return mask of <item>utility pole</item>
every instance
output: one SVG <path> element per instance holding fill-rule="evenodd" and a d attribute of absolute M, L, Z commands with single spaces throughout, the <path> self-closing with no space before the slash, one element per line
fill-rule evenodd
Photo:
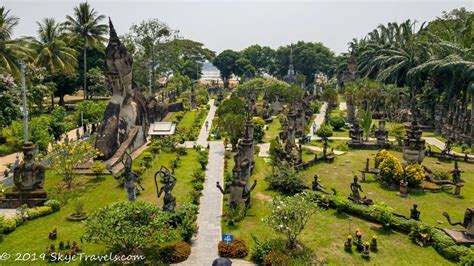
<path fill-rule="evenodd" d="M 26 92 L 25 73 L 25 64 L 22 62 L 20 62 L 20 74 L 21 78 L 22 94 L 22 111 L 23 115 L 24 131 L 24 142 L 27 143 L 28 141 L 28 114 L 26 100 Z"/>
<path fill-rule="evenodd" d="M 152 64 L 152 60 L 150 58 L 149 65 L 149 81 L 148 79 L 149 83 L 149 94 L 152 95 L 152 66 L 153 68 Z"/>

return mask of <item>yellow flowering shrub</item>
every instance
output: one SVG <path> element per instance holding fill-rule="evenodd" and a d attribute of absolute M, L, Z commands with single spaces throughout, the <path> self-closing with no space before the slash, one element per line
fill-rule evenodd
<path fill-rule="evenodd" d="M 382 180 L 388 183 L 393 184 L 399 184 L 400 181 L 403 177 L 403 168 L 399 160 L 395 157 L 393 155 L 387 154 L 387 155 L 384 160 L 380 163 L 379 167 L 380 171 L 380 176 Z"/>
<path fill-rule="evenodd" d="M 405 172 L 407 177 L 408 185 L 412 187 L 416 187 L 419 186 L 424 179 L 426 175 L 424 170 L 421 165 L 417 164 L 411 164 L 413 165 L 409 165 L 405 168 Z"/>
<path fill-rule="evenodd" d="M 375 160 L 375 167 L 377 168 L 383 160 L 389 156 L 391 156 L 387 150 L 383 149 L 379 151 L 378 152 L 375 157 L 374 162 Z"/>

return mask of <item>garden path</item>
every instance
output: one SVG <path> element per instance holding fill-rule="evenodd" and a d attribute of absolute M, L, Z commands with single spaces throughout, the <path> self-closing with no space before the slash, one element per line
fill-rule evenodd
<path fill-rule="evenodd" d="M 314 130 L 315 129 L 317 130 L 322 123 L 324 122 L 324 118 L 327 110 L 327 103 L 325 102 L 323 102 L 322 107 L 321 105 L 320 111 L 316 116 L 313 121 L 313 122 L 310 126 L 310 131 L 308 135 L 309 136 L 313 139 L 315 137 L 316 133 Z M 312 125 L 315 123 L 316 123 L 316 127 L 314 129 Z"/>
<path fill-rule="evenodd" d="M 209 161 L 206 172 L 206 178 L 204 183 L 204 187 L 200 201 L 199 213 L 197 218 L 198 230 L 197 236 L 192 240 L 192 249 L 190 257 L 179 265 L 211 265 L 213 260 L 218 258 L 218 243 L 221 238 L 221 220 L 223 204 L 223 196 L 220 191 L 216 187 L 216 182 L 223 183 L 224 161 L 224 157 L 225 149 L 222 141 L 213 141 L 209 143 Z"/>

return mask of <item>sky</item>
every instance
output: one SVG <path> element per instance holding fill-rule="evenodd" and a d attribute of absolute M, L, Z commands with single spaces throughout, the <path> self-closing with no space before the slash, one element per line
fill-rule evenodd
<path fill-rule="evenodd" d="M 226 0 L 216 1 L 194 1 L 124 0 L 89 0 L 90 4 L 101 14 L 111 17 L 118 34 L 125 34 L 133 23 L 137 24 L 143 20 L 156 18 L 168 24 L 171 28 L 178 29 L 182 37 L 204 43 L 206 47 L 217 52 L 230 49 L 239 51 L 253 44 L 258 44 L 275 48 L 302 40 L 312 42 L 321 42 L 337 54 L 347 51 L 347 43 L 354 38 L 361 38 L 380 24 L 396 21 L 401 22 L 409 18 L 420 22 L 429 21 L 441 16 L 442 11 L 462 7 L 473 10 L 474 0 L 424 0 L 412 1 L 408 0 L 388 1 L 379 0 L 365 1 L 356 0 L 272 1 L 251 1 L 247 0 L 235 1 Z M 46 17 L 53 17 L 59 21 L 64 21 L 67 14 L 71 15 L 73 8 L 81 1 L 71 0 L 1 0 L 0 4 L 11 10 L 10 13 L 20 18 L 20 24 L 15 28 L 14 36 L 36 36 L 37 27 L 36 22 Z"/>

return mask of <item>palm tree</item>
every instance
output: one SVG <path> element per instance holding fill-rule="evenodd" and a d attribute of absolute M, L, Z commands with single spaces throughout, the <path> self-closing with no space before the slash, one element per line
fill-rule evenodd
<path fill-rule="evenodd" d="M 72 17 L 68 15 L 66 17 L 67 20 L 64 24 L 66 28 L 70 33 L 73 40 L 82 41 L 83 57 L 83 79 L 84 99 L 88 98 L 87 97 L 87 49 L 90 45 L 93 45 L 98 42 L 107 40 L 104 36 L 108 29 L 106 24 L 99 24 L 106 17 L 103 15 L 99 15 L 95 9 L 90 7 L 89 3 L 83 2 L 74 8 L 74 16 Z"/>
<path fill-rule="evenodd" d="M 76 51 L 72 48 L 68 46 L 64 40 L 63 31 L 60 24 L 56 22 L 53 18 L 46 18 L 41 22 L 36 22 L 39 27 L 38 32 L 39 36 L 39 40 L 32 41 L 32 46 L 36 52 L 36 56 L 33 62 L 38 66 L 44 67 L 48 73 L 50 79 L 55 72 L 60 71 L 64 72 L 66 74 L 72 74 L 75 72 L 77 64 Z M 51 93 L 51 104 L 54 108 L 54 92 Z"/>
<path fill-rule="evenodd" d="M 19 22 L 19 18 L 14 16 L 9 15 L 10 10 L 6 10 L 3 6 L 0 9 L 0 69 L 17 77 L 19 73 L 18 60 L 28 58 L 30 51 L 24 44 L 24 39 L 12 39 L 13 29 Z"/>

